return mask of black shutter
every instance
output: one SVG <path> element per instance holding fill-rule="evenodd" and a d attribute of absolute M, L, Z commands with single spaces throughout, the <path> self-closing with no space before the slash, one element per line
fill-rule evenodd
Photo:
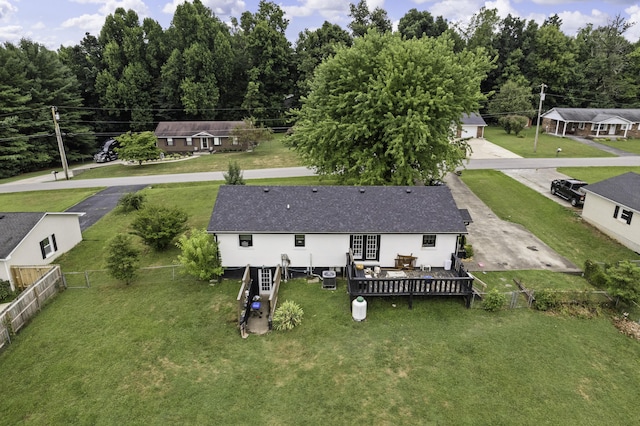
<path fill-rule="evenodd" d="M 633 213 L 632 211 L 628 211 L 627 220 L 626 218 L 626 223 L 629 224 L 631 223 L 631 218 L 632 220 Z"/>
<path fill-rule="evenodd" d="M 378 235 L 376 237 L 376 261 L 379 261 L 380 257 L 379 255 L 380 253 L 380 245 L 381 237 L 382 236 Z"/>
<path fill-rule="evenodd" d="M 614 210 L 613 218 L 617 218 L 619 213 L 619 206 L 616 206 Z"/>
<path fill-rule="evenodd" d="M 52 234 L 51 237 L 51 239 L 53 247 L 53 251 L 56 252 L 57 250 L 57 245 L 56 241 L 55 234 Z"/>
<path fill-rule="evenodd" d="M 44 240 L 40 242 L 40 247 L 41 251 L 42 259 L 46 259 L 45 245 L 45 241 L 47 240 Z"/>

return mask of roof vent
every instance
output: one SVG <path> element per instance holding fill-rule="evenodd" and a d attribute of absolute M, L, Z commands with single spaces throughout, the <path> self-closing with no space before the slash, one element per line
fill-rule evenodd
<path fill-rule="evenodd" d="M 269 192 L 269 188 L 265 188 L 262 190 L 266 193 Z"/>
<path fill-rule="evenodd" d="M 406 193 L 410 193 L 413 191 L 409 188 L 407 188 L 406 191 Z"/>
<path fill-rule="evenodd" d="M 359 191 L 361 193 L 365 193 L 365 189 L 364 188 L 360 188 Z"/>
<path fill-rule="evenodd" d="M 312 188 L 312 192 L 317 193 L 318 189 L 317 191 L 317 188 Z"/>
<path fill-rule="evenodd" d="M 290 209 L 290 204 L 287 204 L 286 208 L 289 209 Z"/>

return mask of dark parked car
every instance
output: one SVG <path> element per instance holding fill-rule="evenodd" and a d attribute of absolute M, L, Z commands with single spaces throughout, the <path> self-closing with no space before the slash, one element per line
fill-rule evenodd
<path fill-rule="evenodd" d="M 551 186 L 551 194 L 556 195 L 569 201 L 572 206 L 578 206 L 584 204 L 585 193 L 582 188 L 587 185 L 587 183 L 576 179 L 557 179 L 552 181 Z"/>
<path fill-rule="evenodd" d="M 118 154 L 114 149 L 118 147 L 118 142 L 113 139 L 108 139 L 103 145 L 100 151 L 94 155 L 94 160 L 98 163 L 103 163 L 113 161 L 118 159 Z"/>

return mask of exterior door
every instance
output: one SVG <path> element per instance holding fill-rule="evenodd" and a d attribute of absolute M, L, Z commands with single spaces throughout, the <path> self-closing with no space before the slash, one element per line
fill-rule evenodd
<path fill-rule="evenodd" d="M 616 133 L 616 129 L 617 125 L 615 124 L 611 124 L 609 127 L 609 135 L 615 135 Z"/>
<path fill-rule="evenodd" d="M 258 277 L 260 290 L 260 294 L 270 293 L 272 289 L 272 273 L 271 269 L 258 269 Z"/>
<path fill-rule="evenodd" d="M 353 253 L 354 260 L 371 260 L 375 261 L 379 260 L 380 239 L 380 235 L 355 234 L 357 235 L 351 235 L 350 242 L 350 247 Z"/>
<path fill-rule="evenodd" d="M 209 149 L 209 138 L 203 137 L 201 139 L 201 149 L 205 150 L 208 149 Z"/>

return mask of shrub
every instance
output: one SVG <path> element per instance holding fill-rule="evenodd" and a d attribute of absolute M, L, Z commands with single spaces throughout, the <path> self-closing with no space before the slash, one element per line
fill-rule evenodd
<path fill-rule="evenodd" d="M 178 257 L 178 261 L 184 266 L 184 272 L 200 280 L 209 280 L 221 276 L 224 270 L 221 264 L 221 259 L 218 245 L 213 235 L 209 234 L 204 230 L 194 229 L 188 234 L 182 235 L 176 244 L 181 249 L 181 253 Z"/>
<path fill-rule="evenodd" d="M 230 162 L 228 168 L 228 172 L 222 174 L 225 178 L 226 184 L 231 185 L 245 185 L 245 180 L 244 182 L 242 171 L 237 163 L 238 162 Z"/>
<path fill-rule="evenodd" d="M 133 230 L 131 233 L 142 238 L 145 244 L 150 246 L 156 250 L 162 250 L 167 248 L 175 238 L 186 230 L 188 217 L 187 213 L 178 208 L 159 207 L 151 206 L 139 211 L 136 218 L 132 222 L 131 226 Z"/>
<path fill-rule="evenodd" d="M 122 210 L 122 211 L 127 212 L 141 210 L 144 204 L 145 200 L 145 195 L 139 192 L 132 192 L 124 195 L 119 199 L 118 204 Z"/>
<path fill-rule="evenodd" d="M 560 301 L 557 293 L 551 290 L 547 289 L 543 289 L 535 292 L 535 305 L 534 305 L 537 310 L 544 311 L 554 308 L 558 306 Z"/>
<path fill-rule="evenodd" d="M 118 234 L 110 240 L 107 246 L 107 258 L 106 260 L 108 273 L 115 279 L 125 282 L 128 286 L 135 277 L 139 256 L 139 251 L 134 247 L 130 236 L 125 234 Z"/>
<path fill-rule="evenodd" d="M 496 288 L 487 293 L 484 297 L 483 303 L 483 307 L 486 311 L 493 312 L 499 310 L 503 307 L 507 300 L 506 296 L 498 291 Z"/>
<path fill-rule="evenodd" d="M 298 304 L 292 301 L 285 301 L 277 308 L 273 318 L 273 325 L 274 329 L 280 331 L 291 330 L 301 322 L 303 315 L 303 310 Z"/>
<path fill-rule="evenodd" d="M 474 254 L 473 246 L 470 244 L 466 244 L 464 247 L 466 254 L 466 258 L 472 258 Z"/>
<path fill-rule="evenodd" d="M 598 264 L 590 260 L 586 260 L 584 268 L 584 278 L 592 285 L 597 288 L 606 288 L 607 284 L 607 278 L 605 272 L 605 268 Z"/>
<path fill-rule="evenodd" d="M 0 302 L 11 298 L 14 296 L 14 292 L 11 290 L 11 286 L 9 281 L 7 280 L 0 280 Z"/>

